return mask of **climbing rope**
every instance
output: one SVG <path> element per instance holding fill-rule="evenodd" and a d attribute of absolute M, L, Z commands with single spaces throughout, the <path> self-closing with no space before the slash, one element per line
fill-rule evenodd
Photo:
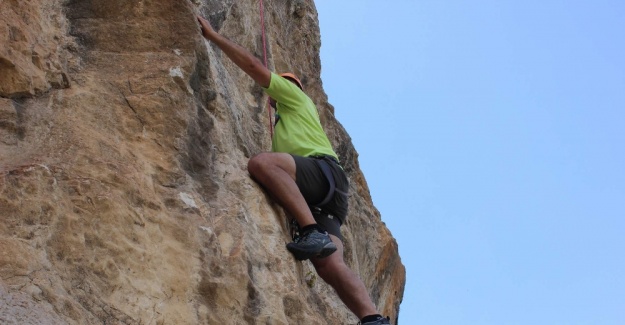
<path fill-rule="evenodd" d="M 264 9 L 263 0 L 259 0 L 259 6 L 262 37 L 263 48 L 264 64 L 265 67 L 268 68 L 267 54 L 266 43 L 265 26 L 264 19 Z M 273 132 L 272 113 L 272 109 L 270 104 L 270 100 L 268 97 L 267 102 L 268 115 L 269 123 L 269 127 L 271 139 L 273 139 Z"/>

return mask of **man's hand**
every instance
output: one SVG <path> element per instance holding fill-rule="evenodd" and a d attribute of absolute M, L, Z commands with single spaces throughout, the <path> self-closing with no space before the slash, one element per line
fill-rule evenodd
<path fill-rule="evenodd" d="M 207 20 L 200 16 L 197 16 L 197 19 L 200 24 L 201 29 L 204 37 L 209 40 L 212 40 L 215 34 L 215 31 Z"/>
<path fill-rule="evenodd" d="M 197 19 L 200 24 L 203 36 L 217 46 L 240 68 L 262 87 L 267 88 L 269 87 L 271 78 L 271 72 L 263 65 L 261 61 L 244 48 L 224 37 L 215 31 L 207 20 L 200 16 L 197 16 Z"/>

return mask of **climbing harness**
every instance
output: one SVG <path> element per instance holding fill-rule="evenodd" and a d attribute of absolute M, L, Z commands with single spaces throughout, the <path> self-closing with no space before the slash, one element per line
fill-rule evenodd
<path fill-rule="evenodd" d="M 264 9 L 263 0 L 259 0 L 259 6 L 262 37 L 263 48 L 264 64 L 265 68 L 269 67 L 268 66 L 267 56 L 266 41 L 265 27 L 264 16 Z M 272 122 L 272 117 L 270 100 L 268 97 L 267 104 L 269 122 L 269 126 L 271 139 L 273 139 L 273 134 L 274 130 L 273 129 L 274 125 Z"/>
<path fill-rule="evenodd" d="M 321 156 L 310 156 L 315 159 L 315 161 L 322 171 L 329 184 L 329 189 L 323 200 L 316 204 L 310 205 L 309 207 L 313 215 L 326 214 L 330 214 L 324 208 L 334 197 L 336 195 L 341 195 L 347 197 L 348 193 L 336 188 L 336 183 L 330 165 L 332 163 L 338 165 L 338 161 L 332 156 L 323 155 Z M 300 237 L 300 229 L 298 224 L 294 218 L 291 218 L 289 225 L 290 233 L 293 240 L 297 242 Z"/>
<path fill-rule="evenodd" d="M 341 191 L 336 188 L 336 183 L 329 164 L 334 163 L 338 164 L 334 157 L 328 156 L 314 156 L 315 161 L 322 171 L 329 183 L 329 188 L 328 192 L 324 198 L 320 203 L 312 205 L 313 207 L 321 209 L 325 205 L 333 198 L 336 193 L 347 195 L 347 193 Z"/>

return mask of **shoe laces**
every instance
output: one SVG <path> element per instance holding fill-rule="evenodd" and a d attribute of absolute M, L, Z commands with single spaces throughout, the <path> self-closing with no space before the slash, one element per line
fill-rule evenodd
<path fill-rule="evenodd" d="M 309 235 L 316 231 L 315 229 L 311 230 L 303 233 L 301 232 L 300 232 L 296 242 L 298 242 L 298 243 L 309 238 Z"/>

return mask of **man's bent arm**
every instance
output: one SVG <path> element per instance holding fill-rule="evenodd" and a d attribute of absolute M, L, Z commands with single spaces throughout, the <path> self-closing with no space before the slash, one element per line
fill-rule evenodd
<path fill-rule="evenodd" d="M 244 48 L 237 44 L 231 41 L 225 37 L 214 31 L 209 22 L 203 18 L 198 16 L 198 20 L 201 26 L 203 35 L 207 40 L 211 41 L 217 45 L 232 61 L 261 86 L 265 88 L 269 88 L 271 77 L 271 71 L 264 66 L 261 61 Z"/>

